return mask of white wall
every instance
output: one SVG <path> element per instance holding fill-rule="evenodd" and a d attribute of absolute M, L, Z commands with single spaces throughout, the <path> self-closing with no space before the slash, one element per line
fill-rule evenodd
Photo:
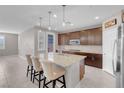
<path fill-rule="evenodd" d="M 5 56 L 14 55 L 18 55 L 18 35 L 16 34 L 4 33 L 0 33 L 0 35 L 6 36 L 5 37 L 5 49 L 0 49 L 0 56 Z"/>
<path fill-rule="evenodd" d="M 34 34 L 35 30 L 36 29 L 32 28 L 19 34 L 19 54 L 21 57 L 25 57 L 26 54 L 30 54 L 33 55 L 34 53 Z"/>
<path fill-rule="evenodd" d="M 34 27 L 30 29 L 19 34 L 19 54 L 20 56 L 25 58 L 25 55 L 28 54 L 34 55 L 37 56 L 38 54 L 38 31 L 40 31 L 40 28 L 38 27 Z M 49 33 L 54 33 L 56 35 L 56 32 L 52 31 L 47 31 L 49 30 L 42 29 L 42 31 L 51 32 Z M 55 42 L 55 45 L 58 45 L 56 43 L 58 42 Z M 56 36 L 55 38 L 56 41 Z"/>

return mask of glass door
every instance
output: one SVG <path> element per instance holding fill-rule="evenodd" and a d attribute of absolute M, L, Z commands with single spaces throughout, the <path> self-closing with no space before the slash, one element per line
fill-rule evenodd
<path fill-rule="evenodd" d="M 44 31 L 38 31 L 38 46 L 35 47 L 39 49 L 34 50 L 37 52 L 38 52 L 37 55 L 38 56 L 42 57 L 40 58 L 45 58 L 46 50 L 46 32 Z M 37 45 L 37 41 L 35 42 L 36 44 L 34 45 Z"/>
<path fill-rule="evenodd" d="M 55 34 L 53 33 L 48 32 L 47 35 L 47 50 L 48 54 L 53 54 L 55 51 Z"/>
<path fill-rule="evenodd" d="M 55 51 L 55 34 L 54 33 L 46 32 L 39 32 L 38 35 L 38 51 L 40 52 L 40 56 L 43 57 L 45 57 L 45 55 L 49 56 L 52 56 Z M 47 55 L 47 54 L 48 54 L 49 55 Z"/>

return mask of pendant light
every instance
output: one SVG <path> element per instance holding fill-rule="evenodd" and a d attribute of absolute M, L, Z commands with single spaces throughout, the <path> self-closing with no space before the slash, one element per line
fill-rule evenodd
<path fill-rule="evenodd" d="M 62 25 L 65 26 L 65 9 L 66 5 L 62 5 L 63 9 L 63 21 Z"/>
<path fill-rule="evenodd" d="M 48 12 L 49 16 L 49 23 L 48 30 L 51 30 L 51 13 L 53 12 L 50 11 Z"/>
<path fill-rule="evenodd" d="M 73 26 L 73 25 L 70 21 L 66 21 L 65 18 L 65 11 L 66 5 L 62 5 L 63 9 L 63 20 L 62 25 L 64 26 L 69 25 Z"/>
<path fill-rule="evenodd" d="M 40 23 L 40 33 L 41 31 L 42 25 L 41 27 L 42 21 L 42 17 L 39 17 Z"/>
<path fill-rule="evenodd" d="M 43 18 L 41 17 L 39 17 L 40 23 L 40 32 L 39 30 L 40 34 L 38 35 L 43 35 L 43 37 L 41 38 L 39 38 L 38 42 L 39 40 L 39 44 L 45 44 L 43 46 L 45 47 L 39 47 L 43 49 L 39 51 L 41 52 L 39 53 L 41 53 L 45 54 L 46 52 L 46 43 L 47 45 L 46 40 L 47 40 L 46 37 L 46 31 L 42 30 L 42 22 Z M 42 32 L 42 33 L 41 34 L 41 32 Z M 40 42 L 40 40 L 41 40 L 41 41 Z"/>

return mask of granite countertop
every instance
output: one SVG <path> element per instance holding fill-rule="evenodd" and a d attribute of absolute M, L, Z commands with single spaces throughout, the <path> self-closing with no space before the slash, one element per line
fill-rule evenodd
<path fill-rule="evenodd" d="M 85 50 L 81 50 L 71 49 L 64 49 L 63 51 L 75 52 L 82 53 L 89 53 L 98 54 L 102 54 L 102 51 L 95 50 L 89 49 Z"/>
<path fill-rule="evenodd" d="M 63 67 L 66 67 L 71 66 L 71 65 L 81 61 L 82 59 L 83 61 L 86 56 L 82 56 L 70 54 L 63 54 L 53 53 L 55 54 L 50 54 L 46 57 L 45 58 L 41 57 L 41 61 L 47 61 L 57 63 L 55 64 L 59 65 Z"/>
<path fill-rule="evenodd" d="M 88 45 L 82 45 L 74 46 L 67 45 L 63 46 L 63 50 L 62 48 L 63 51 L 76 52 L 90 53 L 98 54 L 102 54 L 102 46 L 96 46 L 90 45 L 92 46 Z"/>

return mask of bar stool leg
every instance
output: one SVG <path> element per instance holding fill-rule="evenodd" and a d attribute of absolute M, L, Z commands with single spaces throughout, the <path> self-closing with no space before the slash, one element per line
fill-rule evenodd
<path fill-rule="evenodd" d="M 56 80 L 53 80 L 53 88 L 55 88 L 56 82 Z"/>
<path fill-rule="evenodd" d="M 63 74 L 63 80 L 64 86 L 66 89 L 66 84 L 65 77 Z"/>
<path fill-rule="evenodd" d="M 27 73 L 26 75 L 28 78 L 29 67 L 28 65 L 27 69 Z"/>
<path fill-rule="evenodd" d="M 45 88 L 46 78 L 47 77 L 44 77 L 43 88 Z"/>
<path fill-rule="evenodd" d="M 31 76 L 30 80 L 32 81 L 33 70 L 33 66 L 31 66 Z"/>
<path fill-rule="evenodd" d="M 41 81 L 41 72 L 39 72 L 39 87 L 40 89 Z"/>
<path fill-rule="evenodd" d="M 34 69 L 33 79 L 33 83 L 34 83 L 35 75 L 35 71 Z"/>

